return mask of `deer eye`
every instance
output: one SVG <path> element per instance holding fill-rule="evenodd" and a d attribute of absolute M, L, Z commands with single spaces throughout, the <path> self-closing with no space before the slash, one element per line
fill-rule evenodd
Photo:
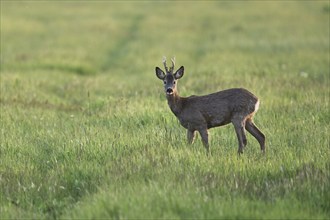
<path fill-rule="evenodd" d="M 164 81 L 163 80 L 164 84 L 168 83 L 165 81 Z"/>
<path fill-rule="evenodd" d="M 173 81 L 173 84 L 176 84 L 176 81 Z"/>

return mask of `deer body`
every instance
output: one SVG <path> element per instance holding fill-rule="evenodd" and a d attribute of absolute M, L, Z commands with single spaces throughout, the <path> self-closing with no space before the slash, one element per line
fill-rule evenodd
<path fill-rule="evenodd" d="M 164 81 L 166 95 L 169 107 L 178 119 L 183 127 L 187 129 L 187 137 L 189 143 L 193 143 L 196 131 L 200 133 L 205 148 L 209 151 L 208 134 L 208 129 L 232 123 L 234 125 L 239 144 L 238 153 L 243 153 L 243 149 L 247 143 L 245 132 L 245 129 L 255 137 L 258 141 L 263 152 L 265 149 L 265 136 L 254 124 L 252 119 L 259 106 L 259 101 L 257 97 L 247 90 L 242 88 L 234 88 L 221 91 L 207 95 L 201 96 L 180 97 L 177 90 L 177 80 L 183 76 L 184 70 L 183 65 L 173 74 L 174 64 L 174 60 L 172 60 L 172 66 L 170 70 L 166 67 L 166 60 L 163 60 L 166 72 L 166 75 L 160 68 L 156 67 L 156 76 Z"/>
<path fill-rule="evenodd" d="M 168 104 L 170 108 L 179 120 L 182 126 L 187 129 L 198 130 L 199 127 L 213 128 L 231 123 L 233 117 L 241 115 L 248 115 L 253 112 L 258 101 L 257 97 L 256 97 L 245 89 L 230 89 L 203 96 L 199 96 L 181 97 L 177 94 L 173 94 L 172 96 L 167 96 Z"/>

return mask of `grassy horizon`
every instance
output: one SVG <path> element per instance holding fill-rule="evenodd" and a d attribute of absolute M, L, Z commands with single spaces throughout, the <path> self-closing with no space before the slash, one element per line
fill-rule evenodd
<path fill-rule="evenodd" d="M 329 176 L 330 163 L 329 146 L 329 23 L 329 1 L 306 1 L 192 2 L 180 1 L 176 2 L 38 1 L 1 1 L 0 130 L 0 219 L 32 218 L 39 219 L 97 219 L 101 218 L 120 219 L 239 219 L 243 218 L 270 219 L 328 219 L 330 215 L 329 199 L 330 195 Z M 212 156 L 207 157 L 199 136 L 191 147 L 186 144 L 186 130 L 181 126 L 167 105 L 162 83 L 156 77 L 154 70 L 156 66 L 162 67 L 161 59 L 164 55 L 168 57 L 176 56 L 177 66 L 184 65 L 186 72 L 178 85 L 180 96 L 201 95 L 233 87 L 245 87 L 259 97 L 262 102 L 254 120 L 266 136 L 266 155 L 261 154 L 257 141 L 248 133 L 248 144 L 242 156 L 238 158 L 236 134 L 232 125 L 210 129 L 210 145 Z"/>

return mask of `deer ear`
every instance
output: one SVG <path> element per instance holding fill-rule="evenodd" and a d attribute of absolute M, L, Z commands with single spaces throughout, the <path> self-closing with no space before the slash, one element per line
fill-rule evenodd
<path fill-rule="evenodd" d="M 159 79 L 163 80 L 165 77 L 165 73 L 158 67 L 155 68 L 156 75 Z"/>
<path fill-rule="evenodd" d="M 175 79 L 180 79 L 184 74 L 184 66 L 181 66 L 174 74 Z"/>

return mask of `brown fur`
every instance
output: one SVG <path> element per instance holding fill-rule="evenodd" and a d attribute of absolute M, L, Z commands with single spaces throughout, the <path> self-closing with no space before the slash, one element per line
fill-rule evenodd
<path fill-rule="evenodd" d="M 193 143 L 196 131 L 200 133 L 204 145 L 207 151 L 209 151 L 208 134 L 208 129 L 215 127 L 222 126 L 231 123 L 233 124 L 237 135 L 239 145 L 238 150 L 238 154 L 243 153 L 243 149 L 247 143 L 245 129 L 257 139 L 263 152 L 265 151 L 265 135 L 257 128 L 253 122 L 253 117 L 258 109 L 259 101 L 257 97 L 247 90 L 242 88 L 237 88 L 229 89 L 203 96 L 180 97 L 177 90 L 177 80 L 183 76 L 184 70 L 183 65 L 173 74 L 174 62 L 170 72 L 166 67 L 166 75 L 161 69 L 156 66 L 156 74 L 158 78 L 164 81 L 166 95 L 169 107 L 178 119 L 183 127 L 187 128 L 187 137 L 189 143 Z"/>

